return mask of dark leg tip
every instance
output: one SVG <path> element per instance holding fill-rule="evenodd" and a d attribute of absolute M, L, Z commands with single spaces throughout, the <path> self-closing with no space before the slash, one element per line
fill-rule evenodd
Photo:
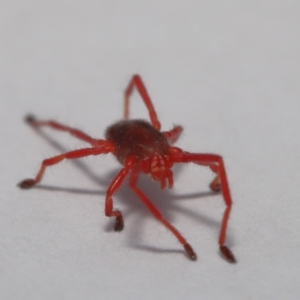
<path fill-rule="evenodd" d="M 117 216 L 116 219 L 114 230 L 117 231 L 121 231 L 124 227 L 124 223 L 122 215 L 121 216 Z"/>
<path fill-rule="evenodd" d="M 214 183 L 213 181 L 210 185 L 210 189 L 214 192 L 220 192 L 221 190 L 221 184 L 220 183 L 214 184 Z"/>
<path fill-rule="evenodd" d="M 18 184 L 19 187 L 23 189 L 28 189 L 32 187 L 36 184 L 35 180 L 31 179 L 28 179 L 24 180 Z"/>
<path fill-rule="evenodd" d="M 31 114 L 27 114 L 29 115 L 25 116 L 25 122 L 32 125 L 36 120 L 35 116 Z"/>
<path fill-rule="evenodd" d="M 197 257 L 194 251 L 191 246 L 187 243 L 185 245 L 184 243 L 184 248 L 190 259 L 194 261 L 198 258 Z"/>
<path fill-rule="evenodd" d="M 226 246 L 225 245 L 221 245 L 220 247 L 220 251 L 222 255 L 225 260 L 231 263 L 236 263 L 236 260 L 233 254 L 230 249 Z"/>

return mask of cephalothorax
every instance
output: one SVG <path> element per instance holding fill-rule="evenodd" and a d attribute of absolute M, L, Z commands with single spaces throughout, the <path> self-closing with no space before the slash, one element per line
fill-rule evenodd
<path fill-rule="evenodd" d="M 181 126 L 176 126 L 168 131 L 160 131 L 161 126 L 148 93 L 139 75 L 134 75 L 125 91 L 125 99 L 124 120 L 118 122 L 107 128 L 105 136 L 106 140 L 93 138 L 77 129 L 66 126 L 54 121 L 40 121 L 30 115 L 26 117 L 26 121 L 34 127 L 47 126 L 59 130 L 68 132 L 72 135 L 90 144 L 91 147 L 67 152 L 43 161 L 40 169 L 35 178 L 23 180 L 18 186 L 25 189 L 30 188 L 40 182 L 47 167 L 56 164 L 65 159 L 75 159 L 91 155 L 97 155 L 111 153 L 116 157 L 123 167 L 108 188 L 106 195 L 105 215 L 109 217 L 115 217 L 115 231 L 123 230 L 124 224 L 122 213 L 118 210 L 114 209 L 112 196 L 118 190 L 125 178 L 129 175 L 129 184 L 131 188 L 154 216 L 169 229 L 182 245 L 188 255 L 192 260 L 196 260 L 196 254 L 190 245 L 174 226 L 169 223 L 141 190 L 137 186 L 137 180 L 140 173 L 149 174 L 153 180 L 158 181 L 162 189 L 173 187 L 173 176 L 171 168 L 176 163 L 193 163 L 209 167 L 216 175 L 215 179 L 211 182 L 210 187 L 214 192 L 222 191 L 226 207 L 222 221 L 219 242 L 220 250 L 224 258 L 230 262 L 236 262 L 233 254 L 225 244 L 227 226 L 232 204 L 226 173 L 222 157 L 218 155 L 186 152 L 177 147 L 172 146 L 183 130 Z M 129 99 L 134 87 L 138 90 L 149 112 L 151 123 L 144 120 L 128 120 L 129 114 Z"/>

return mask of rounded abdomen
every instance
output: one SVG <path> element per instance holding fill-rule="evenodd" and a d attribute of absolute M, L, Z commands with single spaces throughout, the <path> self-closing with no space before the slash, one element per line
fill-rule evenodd
<path fill-rule="evenodd" d="M 106 139 L 113 143 L 116 148 L 115 155 L 119 161 L 123 164 L 125 160 L 129 157 L 135 157 L 139 161 L 153 156 L 156 154 L 164 156 L 168 154 L 169 145 L 167 140 L 165 136 L 159 131 L 152 126 L 149 122 L 142 120 L 123 120 L 114 124 L 107 128 L 105 135 Z"/>

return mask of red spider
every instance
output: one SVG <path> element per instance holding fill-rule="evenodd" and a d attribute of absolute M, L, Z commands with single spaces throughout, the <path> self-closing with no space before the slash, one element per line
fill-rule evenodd
<path fill-rule="evenodd" d="M 24 189 L 28 189 L 40 182 L 47 167 L 58 163 L 65 159 L 75 159 L 91 155 L 97 155 L 111 153 L 116 157 L 123 167 L 108 188 L 106 195 L 105 212 L 106 217 L 115 217 L 115 231 L 122 231 L 124 224 L 121 211 L 114 209 L 112 196 L 118 190 L 125 178 L 129 175 L 129 185 L 148 209 L 178 240 L 183 246 L 190 259 L 195 260 L 197 256 L 190 245 L 174 226 L 169 223 L 141 190 L 136 185 L 138 177 L 140 173 L 150 174 L 152 179 L 159 182 L 161 189 L 173 187 L 173 175 L 171 169 L 174 163 L 187 163 L 191 162 L 200 165 L 207 166 L 217 175 L 210 185 L 211 190 L 217 192 L 222 190 L 223 196 L 226 206 L 221 227 L 219 241 L 220 252 L 226 260 L 232 263 L 236 262 L 233 254 L 225 244 L 227 226 L 232 204 L 226 173 L 222 157 L 215 154 L 204 154 L 187 152 L 171 145 L 177 140 L 183 129 L 180 125 L 168 131 L 160 131 L 161 126 L 148 93 L 139 75 L 134 75 L 131 80 L 125 92 L 125 100 L 124 119 L 108 127 L 105 134 L 106 140 L 93 138 L 79 130 L 66 126 L 54 121 L 40 121 L 31 116 L 27 116 L 26 121 L 34 127 L 48 126 L 54 129 L 68 132 L 72 135 L 90 144 L 91 147 L 72 151 L 44 160 L 35 178 L 22 181 L 19 186 Z M 143 120 L 128 120 L 129 114 L 129 99 L 135 86 L 138 90 L 149 112 L 151 123 Z"/>

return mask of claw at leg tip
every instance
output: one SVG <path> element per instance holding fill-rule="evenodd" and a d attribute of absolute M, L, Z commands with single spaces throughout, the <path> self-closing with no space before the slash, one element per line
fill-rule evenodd
<path fill-rule="evenodd" d="M 219 184 L 214 184 L 213 181 L 210 185 L 210 188 L 212 191 L 217 193 L 221 191 L 221 185 Z"/>
<path fill-rule="evenodd" d="M 29 114 L 27 115 L 26 115 L 24 119 L 26 120 L 24 121 L 30 124 L 32 124 L 36 119 L 34 115 L 30 114 Z"/>
<path fill-rule="evenodd" d="M 115 228 L 114 226 L 115 231 L 122 231 L 124 227 L 124 223 L 123 218 L 122 216 L 117 216 L 115 222 Z"/>
<path fill-rule="evenodd" d="M 31 179 L 27 179 L 22 181 L 16 186 L 18 186 L 23 189 L 28 189 L 34 186 L 36 182 L 34 181 L 36 180 Z"/>
<path fill-rule="evenodd" d="M 188 255 L 191 260 L 195 261 L 197 258 L 197 256 L 191 246 L 187 243 L 185 245 L 184 243 L 184 248 Z"/>
<path fill-rule="evenodd" d="M 235 263 L 237 262 L 233 254 L 230 249 L 226 246 L 224 245 L 220 245 L 220 251 L 223 257 L 227 261 L 231 263 Z"/>

